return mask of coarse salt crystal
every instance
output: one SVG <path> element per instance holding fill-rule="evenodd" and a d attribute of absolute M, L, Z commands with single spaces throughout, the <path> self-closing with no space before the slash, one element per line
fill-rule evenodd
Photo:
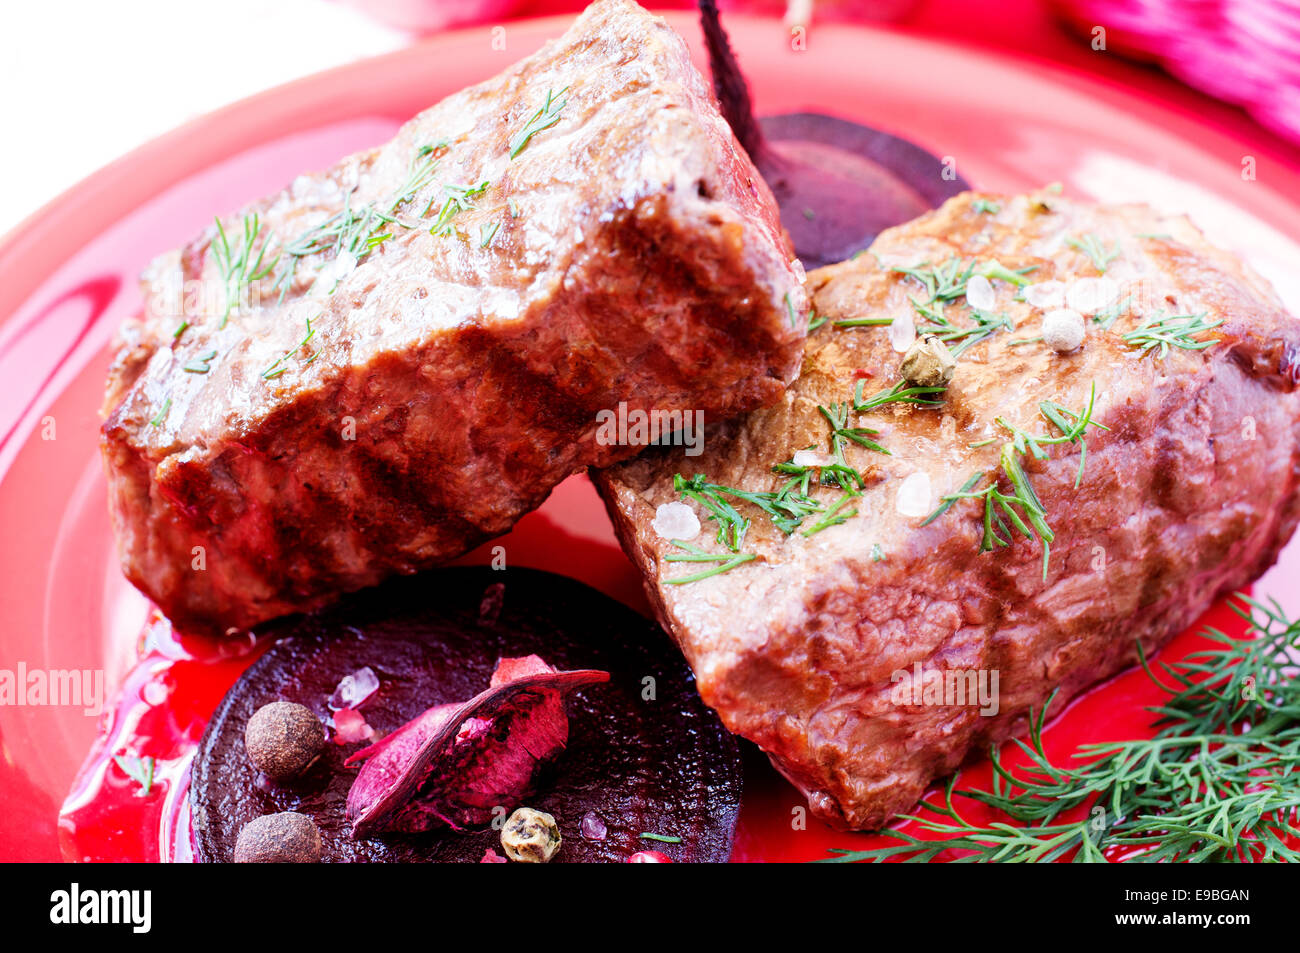
<path fill-rule="evenodd" d="M 790 462 L 799 467 L 822 467 L 830 464 L 834 461 L 830 456 L 810 449 L 802 449 L 794 453 Z"/>
<path fill-rule="evenodd" d="M 331 710 L 354 709 L 358 708 L 378 690 L 380 684 L 377 675 L 368 665 L 342 678 L 338 684 L 328 703 Z"/>
<path fill-rule="evenodd" d="M 658 505 L 652 526 L 659 537 L 665 539 L 687 541 L 693 539 L 699 534 L 701 526 L 697 516 L 689 506 L 679 501 Z"/>
<path fill-rule="evenodd" d="M 975 275 L 968 280 L 966 288 L 966 296 L 968 304 L 974 309 L 982 311 L 989 311 L 996 307 L 996 293 L 989 279 L 981 275 Z"/>
<path fill-rule="evenodd" d="M 1024 286 L 1023 295 L 1026 302 L 1035 308 L 1047 310 L 1064 306 L 1066 287 L 1063 281 L 1051 280 Z"/>
<path fill-rule="evenodd" d="M 927 515 L 931 510 L 931 483 L 929 475 L 923 471 L 917 471 L 905 478 L 898 490 L 895 503 L 897 512 L 905 517 L 918 517 Z"/>
<path fill-rule="evenodd" d="M 1111 305 L 1119 298 L 1119 284 L 1112 279 L 1103 277 L 1078 279 L 1071 284 L 1066 293 L 1066 304 L 1068 308 L 1083 314 L 1093 314 Z"/>
<path fill-rule="evenodd" d="M 916 338 L 915 322 L 910 309 L 894 317 L 889 327 L 889 340 L 894 350 L 899 353 L 905 353 L 914 342 Z"/>

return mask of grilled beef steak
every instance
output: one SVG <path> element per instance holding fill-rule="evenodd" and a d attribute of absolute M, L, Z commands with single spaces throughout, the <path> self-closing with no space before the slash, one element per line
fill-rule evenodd
<path fill-rule="evenodd" d="M 805 328 L 790 316 L 805 309 L 801 270 L 783 234 L 771 195 L 722 120 L 680 37 L 632 2 L 606 0 L 592 5 L 566 35 L 492 80 L 452 96 L 407 123 L 389 145 L 356 155 L 247 208 L 151 266 L 144 315 L 123 328 L 109 382 L 102 436 L 114 522 L 125 572 L 181 629 L 219 631 L 326 604 L 343 592 L 444 561 L 507 529 L 565 477 L 589 464 L 608 465 L 641 449 L 598 440 L 600 411 L 702 411 L 708 420 L 771 404 L 797 371 Z"/>
<path fill-rule="evenodd" d="M 1300 518 L 1300 395 L 1296 391 L 1300 329 L 1266 284 L 1232 256 L 1212 248 L 1189 222 L 1136 206 L 1095 207 L 1046 193 L 1012 198 L 967 195 L 879 237 L 868 254 L 809 274 L 816 316 L 800 377 L 779 404 L 710 432 L 703 457 L 688 459 L 665 449 L 595 474 L 625 549 L 644 573 L 651 598 L 695 670 L 702 695 L 729 728 L 757 742 L 804 793 L 816 814 L 835 825 L 874 829 L 914 804 L 934 778 L 952 772 L 970 753 L 1025 729 L 1027 714 L 1059 689 L 1051 710 L 1184 628 L 1220 594 L 1247 584 L 1270 565 Z M 685 497 L 704 525 L 688 546 L 725 555 L 704 502 L 723 501 L 751 523 L 739 550 L 757 557 L 699 581 L 674 585 L 670 580 L 731 564 L 668 560 L 688 553 L 655 532 L 656 507 Z M 947 393 L 914 393 L 939 405 L 870 398 L 897 385 L 908 322 L 941 338 L 959 358 Z M 1079 317 L 1087 327 L 1083 345 L 1061 354 L 1042 341 Z M 807 492 L 823 509 L 800 518 L 801 466 L 772 467 L 793 460 L 810 466 Z M 978 499 L 961 498 L 930 520 L 949 495 L 964 488 Z M 1003 424 L 1055 442 L 1035 446 Z M 714 486 L 771 494 L 743 499 Z M 692 484 L 684 495 L 673 490 L 677 473 Z M 831 453 L 833 425 L 844 468 Z M 978 683 L 997 694 L 976 699 Z M 788 535 L 763 511 L 772 508 Z"/>

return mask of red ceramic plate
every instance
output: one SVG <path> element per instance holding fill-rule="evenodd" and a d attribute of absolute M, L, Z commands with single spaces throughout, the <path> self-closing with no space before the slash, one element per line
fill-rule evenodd
<path fill-rule="evenodd" d="M 62 672 L 103 671 L 109 692 L 125 693 L 101 716 L 82 705 L 0 705 L 0 860 L 157 859 L 184 855 L 184 754 L 226 686 L 248 661 L 229 646 L 178 645 L 162 625 L 142 640 L 150 607 L 121 577 L 114 556 L 95 438 L 108 341 L 116 324 L 140 304 L 134 277 L 152 256 L 195 235 L 214 215 L 278 188 L 302 170 L 324 167 L 349 152 L 381 142 L 405 119 L 457 88 L 485 78 L 564 31 L 568 18 L 511 24 L 504 53 L 495 51 L 486 27 L 437 37 L 419 46 L 296 82 L 211 114 L 129 155 L 59 198 L 0 242 L 0 670 Z M 818 109 L 891 131 L 955 160 L 959 172 L 983 188 L 1014 191 L 1060 180 L 1070 192 L 1106 199 L 1145 199 L 1191 212 L 1218 242 L 1238 249 L 1277 283 L 1296 311 L 1300 178 L 1250 147 L 1104 84 L 1046 67 L 875 30 L 830 25 L 814 31 L 806 51 L 793 51 L 779 23 L 736 17 L 727 23 L 763 113 Z M 644 610 L 644 598 L 590 484 L 575 477 L 519 525 L 508 540 L 512 561 L 568 573 Z M 872 840 L 799 823 L 799 797 L 759 757 L 752 757 L 735 859 L 810 859 Z M 1078 743 L 1141 733 L 1155 695 L 1140 673 L 1128 673 L 1081 700 L 1049 729 L 1049 745 L 1061 755 Z M 160 759 L 152 796 L 131 800 L 132 783 L 109 757 L 125 739 L 134 751 Z M 1257 586 L 1297 610 L 1297 547 Z M 113 741 L 72 786 L 100 729 L 111 729 Z M 704 63 L 694 18 L 678 14 L 670 18 Z M 1189 633 L 1165 651 L 1176 657 L 1196 643 Z M 1218 607 L 1213 621 L 1230 628 L 1230 614 Z"/>

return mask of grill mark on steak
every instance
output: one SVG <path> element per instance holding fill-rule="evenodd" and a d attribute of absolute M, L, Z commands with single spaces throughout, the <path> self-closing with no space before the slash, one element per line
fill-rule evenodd
<path fill-rule="evenodd" d="M 833 322 L 808 338 L 802 373 L 780 403 L 710 433 L 703 457 L 688 460 L 669 447 L 593 474 L 625 550 L 644 575 L 649 599 L 695 669 L 701 694 L 731 729 L 755 741 L 806 795 L 813 813 L 837 827 L 876 828 L 914 804 L 932 780 L 1024 727 L 1056 688 L 1056 711 L 1085 687 L 1136 661 L 1139 642 L 1149 654 L 1196 618 L 1217 595 L 1248 583 L 1270 564 L 1300 519 L 1300 397 L 1261 355 L 1298 353 L 1300 328 L 1263 281 L 1233 257 L 1211 247 L 1186 219 L 1161 216 L 1142 206 L 1097 207 L 1052 196 L 996 197 L 1001 213 L 977 213 L 968 194 L 915 221 L 882 234 L 868 255 L 809 275 L 816 311 Z M 737 505 L 753 522 L 745 548 L 759 559 L 692 585 L 664 585 L 682 571 L 652 527 L 656 505 L 676 499 L 671 477 L 678 471 L 750 491 L 773 490 L 783 482 L 769 468 L 813 441 L 824 451 L 829 434 L 816 405 L 849 399 L 859 368 L 871 371 L 868 395 L 895 383 L 899 359 L 884 328 L 834 329 L 834 319 L 907 312 L 918 285 L 889 268 L 958 257 L 1035 266 L 1034 281 L 1097 276 L 1087 259 L 1062 244 L 1063 238 L 1088 232 L 1123 249 L 1107 274 L 1144 287 L 1150 296 L 1225 319 L 1223 341 L 1205 350 L 1141 356 L 1120 337 L 1151 315 L 1141 310 L 1121 315 L 1109 332 L 1090 322 L 1084 346 L 1065 356 L 1033 344 L 1010 348 L 1008 340 L 1036 335 L 1041 316 L 999 284 L 999 303 L 1017 323 L 964 353 L 942 408 L 855 414 L 855 423 L 879 429 L 890 457 L 849 447 L 850 463 L 874 467 L 882 479 L 853 502 L 859 515 L 808 538 L 782 535 L 756 510 Z M 1013 532 L 1011 547 L 979 555 L 983 508 L 965 500 L 928 525 L 897 514 L 894 495 L 903 478 L 920 469 L 932 478 L 932 505 L 977 471 L 994 472 L 1005 432 L 988 426 L 1000 415 L 1031 433 L 1045 432 L 1037 401 L 1050 398 L 1074 410 L 1086 403 L 1092 381 L 1099 387 L 1096 419 L 1112 429 L 1089 431 L 1085 479 L 1076 490 L 1077 448 L 1055 447 L 1047 463 L 1024 459 L 1056 535 L 1047 581 L 1043 581 L 1040 545 Z M 891 674 L 916 662 L 944 667 L 982 666 L 1000 671 L 1000 711 L 996 717 L 976 717 L 967 710 L 891 703 Z M 711 526 L 698 509 L 705 530 L 694 544 L 714 549 Z M 1136 239 L 1141 233 L 1170 233 L 1168 242 Z M 1106 558 L 1104 572 L 1092 568 L 1095 545 Z M 1244 417 L 1253 416 L 1255 440 L 1242 435 Z M 955 418 L 957 433 L 945 435 L 943 417 Z M 886 550 L 881 563 L 869 555 L 877 542 Z M 949 308 L 950 319 L 962 324 L 965 309 Z M 990 447 L 970 448 L 983 437 L 998 438 Z M 825 506 L 839 494 L 820 491 Z"/>
<path fill-rule="evenodd" d="M 797 372 L 806 327 L 785 311 L 807 312 L 801 270 L 778 220 L 776 205 L 723 120 L 679 36 L 629 0 L 593 3 L 566 35 L 492 80 L 454 95 L 404 125 L 392 142 L 340 162 L 222 220 L 228 241 L 240 248 L 244 216 L 256 214 L 275 250 L 338 212 L 399 195 L 424 144 L 447 140 L 432 177 L 401 210 L 404 219 L 443 205 L 445 185 L 490 181 L 488 191 L 453 220 L 461 234 L 432 236 L 430 216 L 410 230 L 398 226 L 322 299 L 308 293 L 329 256 L 304 256 L 281 304 L 266 278 L 257 285 L 263 307 L 224 314 L 221 301 L 185 302 L 185 281 L 219 282 L 214 228 L 150 266 L 144 316 L 125 323 L 110 378 L 101 438 L 123 571 L 183 630 L 218 632 L 317 607 L 387 576 L 443 563 L 507 529 L 564 478 L 590 464 L 610 464 L 641 449 L 596 443 L 596 414 L 626 401 L 630 409 L 696 411 L 718 420 L 774 401 Z M 562 118 L 511 159 L 509 141 L 535 111 L 544 92 L 568 87 Z M 209 373 L 185 373 L 181 367 L 215 349 Z M 206 570 L 190 569 L 194 546 L 205 547 Z M 493 241 L 480 248 L 478 229 L 496 224 Z M 355 440 L 340 439 L 345 417 L 353 419 Z"/>

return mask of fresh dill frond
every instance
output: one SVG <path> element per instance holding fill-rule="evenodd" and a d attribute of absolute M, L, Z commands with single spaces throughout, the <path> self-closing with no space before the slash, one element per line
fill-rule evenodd
<path fill-rule="evenodd" d="M 393 237 L 394 232 L 382 230 L 393 224 L 409 231 L 419 224 L 402 220 L 397 213 L 432 183 L 438 164 L 438 155 L 447 143 L 423 145 L 416 150 L 408 164 L 407 174 L 402 184 L 382 201 L 353 207 L 351 190 L 345 195 L 343 208 L 316 225 L 307 229 L 282 247 L 281 262 L 273 284 L 282 301 L 292 285 L 299 262 L 308 257 L 317 255 L 337 257 L 346 252 L 357 264 L 378 247 Z"/>
<path fill-rule="evenodd" d="M 135 794 L 140 797 L 146 797 L 153 789 L 156 766 L 156 759 L 151 756 L 138 756 L 116 755 L 113 759 L 120 769 L 139 785 L 139 789 Z"/>
<path fill-rule="evenodd" d="M 945 387 L 910 386 L 902 379 L 887 389 L 882 390 L 871 396 L 864 399 L 865 379 L 859 379 L 855 387 L 853 401 L 853 410 L 859 413 L 868 412 L 891 403 L 909 403 L 925 407 L 942 406 L 943 400 L 931 399 L 931 395 L 942 395 L 947 391 Z"/>
<path fill-rule="evenodd" d="M 214 349 L 197 358 L 193 361 L 183 366 L 182 370 L 186 372 L 206 374 L 210 371 L 212 362 L 219 353 Z"/>
<path fill-rule="evenodd" d="M 242 240 L 238 239 L 232 244 L 220 219 L 216 218 L 217 238 L 210 244 L 210 252 L 222 279 L 224 306 L 219 327 L 225 327 L 230 315 L 252 284 L 270 275 L 279 261 L 279 254 L 269 262 L 265 261 L 270 238 L 269 234 L 255 254 L 253 250 L 261 231 L 261 223 L 257 212 L 244 215 L 242 222 Z M 174 335 L 177 339 L 188 325 L 184 324 Z"/>
<path fill-rule="evenodd" d="M 553 126 L 559 122 L 563 110 L 567 104 L 567 94 L 569 87 L 567 86 L 558 91 L 548 90 L 545 100 L 542 105 L 530 118 L 523 128 L 511 138 L 509 145 L 510 149 L 509 155 L 512 160 L 522 153 L 535 135 Z"/>
<path fill-rule="evenodd" d="M 434 236 L 443 237 L 451 235 L 454 230 L 453 219 L 461 213 L 475 208 L 474 200 L 484 194 L 490 186 L 490 182 L 485 179 L 475 184 L 469 185 L 448 183 L 444 185 L 442 190 L 443 202 L 429 232 Z"/>
<path fill-rule="evenodd" d="M 1208 313 L 1203 312 L 1198 314 L 1177 315 L 1166 318 L 1156 315 L 1144 322 L 1140 327 L 1121 336 L 1125 343 L 1140 350 L 1143 354 L 1158 348 L 1160 357 L 1165 359 L 1171 346 L 1189 350 L 1200 350 L 1208 348 L 1219 342 L 1218 338 L 1199 339 L 1193 336 L 1210 330 L 1223 324 L 1223 319 L 1208 320 Z"/>
<path fill-rule="evenodd" d="M 150 425 L 156 428 L 161 426 L 172 404 L 172 399 L 169 395 L 164 401 L 160 409 L 153 418 L 149 421 Z"/>
<path fill-rule="evenodd" d="M 988 790 L 956 790 L 959 774 L 948 781 L 941 804 L 923 800 L 919 812 L 902 818 L 919 826 L 921 837 L 894 828 L 880 832 L 899 843 L 863 851 L 834 851 L 830 862 L 927 861 L 954 850 L 956 862 L 1035 862 L 1050 861 L 1144 863 L 1300 862 L 1300 681 L 1295 678 L 1296 653 L 1300 651 L 1300 622 L 1289 620 L 1281 609 L 1240 594 L 1230 608 L 1248 622 L 1247 638 L 1234 639 L 1211 627 L 1203 633 L 1214 645 L 1153 671 L 1139 645 L 1143 669 L 1167 696 L 1150 709 L 1156 732 L 1153 738 L 1082 744 L 1064 765 L 1046 755 L 1042 737 L 1052 699 L 1030 717 L 1029 740 L 1012 742 L 1027 763 L 1010 767 L 997 745 L 990 749 L 994 777 Z M 1000 819 L 980 823 L 964 816 L 957 807 L 958 796 L 999 812 Z"/>
<path fill-rule="evenodd" d="M 261 377 L 265 380 L 272 380 L 284 374 L 288 369 L 286 362 L 310 342 L 314 336 L 315 332 L 310 317 L 306 321 L 307 332 L 304 338 L 294 347 L 288 350 L 262 373 Z M 315 351 L 303 366 L 311 364 L 319 354 L 319 351 Z"/>
<path fill-rule="evenodd" d="M 1066 239 L 1065 244 L 1076 249 L 1088 257 L 1096 271 L 1100 274 L 1104 274 L 1110 263 L 1121 254 L 1121 247 L 1118 241 L 1108 248 L 1092 233 L 1086 233 L 1078 238 L 1072 238 Z"/>
<path fill-rule="evenodd" d="M 670 579 L 663 580 L 664 584 L 676 585 L 697 582 L 728 571 L 757 558 L 753 553 L 730 553 L 716 554 L 710 553 L 679 540 L 671 540 L 671 544 L 684 552 L 665 555 L 663 560 L 670 562 L 719 563 L 713 568 Z"/>
<path fill-rule="evenodd" d="M 1013 492 L 1005 493 L 996 477 L 980 490 L 974 489 L 985 479 L 986 473 L 977 472 L 959 490 L 941 497 L 941 504 L 921 525 L 927 525 L 939 518 L 959 500 L 974 499 L 983 502 L 983 533 L 979 548 L 980 554 L 1009 544 L 1012 527 L 1030 539 L 1038 538 L 1043 550 L 1043 577 L 1046 581 L 1050 559 L 1050 545 L 1056 536 L 1047 521 L 1048 514 L 1019 460 L 1027 453 L 1039 460 L 1049 459 L 1046 447 L 1062 444 L 1077 444 L 1080 449 L 1080 462 L 1074 486 L 1079 487 L 1083 476 L 1087 455 L 1086 428 L 1110 429 L 1093 419 L 1097 390 L 1093 383 L 1087 404 L 1077 412 L 1052 401 L 1040 401 L 1039 413 L 1060 432 L 1057 436 L 1033 435 L 999 417 L 996 422 L 1011 433 L 1012 439 L 1003 445 L 1000 455 L 1000 475 Z"/>

